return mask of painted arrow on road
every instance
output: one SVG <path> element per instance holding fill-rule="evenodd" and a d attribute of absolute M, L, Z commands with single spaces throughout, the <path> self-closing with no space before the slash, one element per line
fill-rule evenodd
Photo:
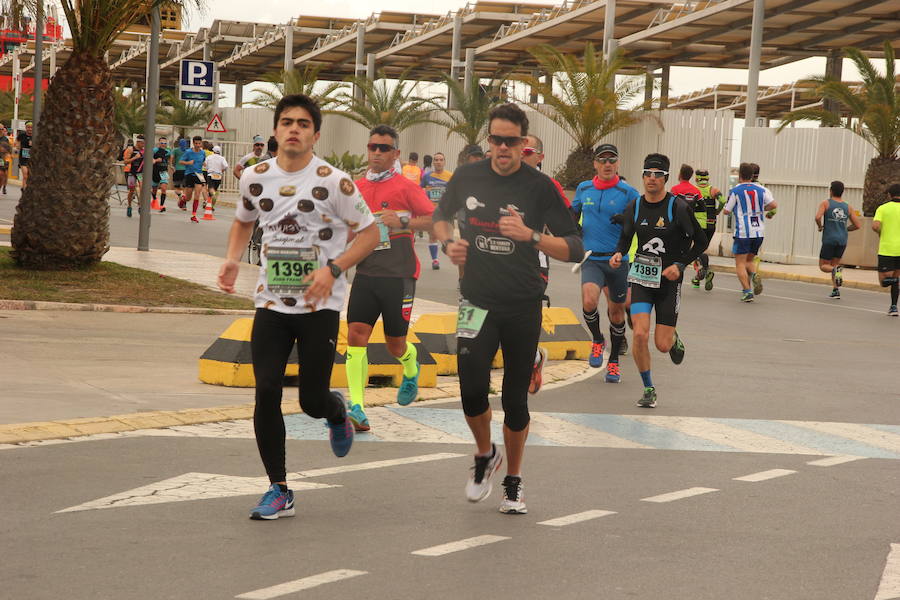
<path fill-rule="evenodd" d="M 58 513 L 195 500 L 211 499 L 259 494 L 270 485 L 267 477 L 245 477 L 217 474 L 192 472 L 120 493 L 94 500 L 58 511 Z M 319 489 L 342 487 L 339 485 L 314 483 L 302 480 L 310 478 L 336 475 L 344 473 L 391 467 L 467 456 L 455 453 L 433 453 L 424 455 L 314 469 L 298 473 L 291 473 L 288 478 L 291 489 L 297 492 Z"/>
<path fill-rule="evenodd" d="M 895 600 L 900 598 L 900 544 L 893 543 L 889 552 L 881 581 L 874 600 Z"/>

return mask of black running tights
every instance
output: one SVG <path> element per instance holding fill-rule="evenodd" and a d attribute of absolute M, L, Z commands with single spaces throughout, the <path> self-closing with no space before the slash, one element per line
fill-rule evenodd
<path fill-rule="evenodd" d="M 463 408 L 466 415 L 472 417 L 483 414 L 489 407 L 491 364 L 499 346 L 502 351 L 504 370 L 501 399 L 505 415 L 504 422 L 512 431 L 523 431 L 528 424 L 530 419 L 527 405 L 529 385 L 541 329 L 542 314 L 540 301 L 535 301 L 533 305 L 500 311 L 489 312 L 477 337 L 471 339 L 457 338 L 458 367 Z"/>
<path fill-rule="evenodd" d="M 254 320 L 251 337 L 251 346 L 253 369 L 256 382 L 254 426 L 259 452 L 271 482 L 286 481 L 285 453 L 285 427 L 281 408 L 283 381 L 286 365 L 296 343 L 300 367 L 299 386 L 300 407 L 312 418 L 325 418 L 332 422 L 343 422 L 344 409 L 338 397 L 330 391 L 330 381 L 339 326 L 339 313 L 331 310 L 322 310 L 306 314 L 285 314 L 258 308 Z"/>

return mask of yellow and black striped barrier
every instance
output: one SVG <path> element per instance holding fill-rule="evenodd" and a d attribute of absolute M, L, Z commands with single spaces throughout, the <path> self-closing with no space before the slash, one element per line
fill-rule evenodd
<path fill-rule="evenodd" d="M 230 387 L 255 387 L 255 381 L 252 368 L 250 340 L 253 318 L 241 318 L 234 321 L 199 358 L 199 379 L 205 383 Z M 402 366 L 387 350 L 382 325 L 379 320 L 374 329 L 367 348 L 369 364 L 369 377 L 391 378 L 391 385 L 399 386 L 402 379 Z M 420 367 L 419 386 L 424 388 L 437 386 L 437 365 L 428 350 L 413 333 L 407 337 L 417 348 Z M 342 320 L 340 328 L 330 386 L 334 388 L 347 388 L 345 364 L 346 358 L 347 324 Z M 299 376 L 298 355 L 294 346 L 285 369 L 285 377 Z"/>

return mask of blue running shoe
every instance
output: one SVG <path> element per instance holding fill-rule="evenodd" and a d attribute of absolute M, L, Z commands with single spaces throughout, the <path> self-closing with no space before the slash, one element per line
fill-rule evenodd
<path fill-rule="evenodd" d="M 294 496 L 293 491 L 282 492 L 278 484 L 272 484 L 268 490 L 262 497 L 257 506 L 252 509 L 250 514 L 250 518 L 256 520 L 273 520 L 283 517 L 291 517 L 295 515 L 294 504 Z"/>
<path fill-rule="evenodd" d="M 348 408 L 348 416 L 357 432 L 364 432 L 370 430 L 370 425 L 362 405 L 360 404 L 350 404 Z"/>
<path fill-rule="evenodd" d="M 607 372 L 604 380 L 608 383 L 620 383 L 620 371 L 618 362 L 607 362 Z"/>
<path fill-rule="evenodd" d="M 338 457 L 345 457 L 349 452 L 353 443 L 354 433 L 354 426 L 352 421 L 348 415 L 345 406 L 345 400 L 341 392 L 331 392 L 338 397 L 344 413 L 344 422 L 337 424 L 332 424 L 326 420 L 326 425 L 329 430 L 329 440 L 334 454 Z"/>
<path fill-rule="evenodd" d="M 420 366 L 418 362 L 416 364 L 416 373 L 414 377 L 409 377 L 403 376 L 401 384 L 398 389 L 397 398 L 397 402 L 402 406 L 406 406 L 416 400 L 418 393 L 418 380 L 420 372 Z"/>
<path fill-rule="evenodd" d="M 605 346 L 605 341 L 594 341 L 591 347 L 591 351 L 589 357 L 589 365 L 594 368 L 598 368 L 602 367 L 604 358 L 603 357 Z"/>

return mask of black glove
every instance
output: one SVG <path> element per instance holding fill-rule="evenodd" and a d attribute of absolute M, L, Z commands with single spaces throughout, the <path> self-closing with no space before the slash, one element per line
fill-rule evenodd
<path fill-rule="evenodd" d="M 623 225 L 625 221 L 625 219 L 624 214 L 620 213 L 621 214 L 616 214 L 611 217 L 610 218 L 610 223 L 613 224 Z"/>

